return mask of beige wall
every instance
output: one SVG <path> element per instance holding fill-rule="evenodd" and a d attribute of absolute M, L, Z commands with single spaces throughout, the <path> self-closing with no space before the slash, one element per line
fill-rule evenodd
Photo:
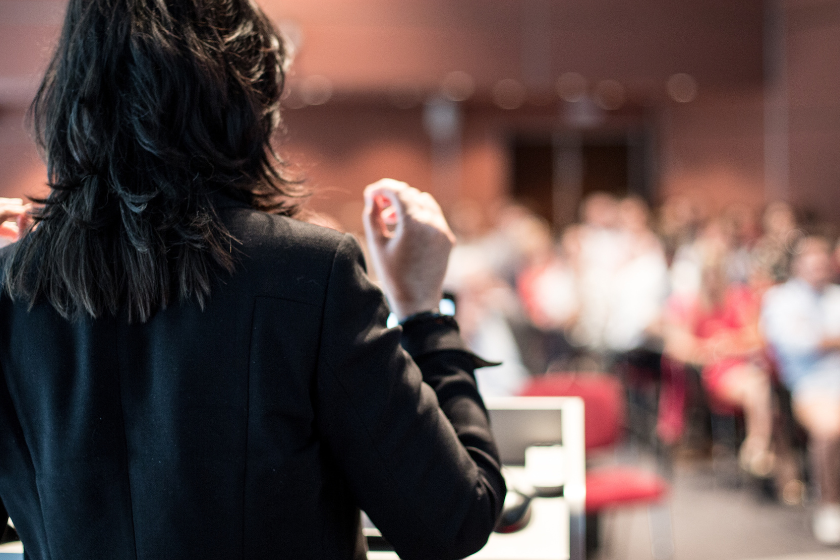
<path fill-rule="evenodd" d="M 475 77 L 479 87 L 489 87 L 502 78 L 517 78 L 534 87 L 551 86 L 561 72 L 576 71 L 593 80 L 613 77 L 635 88 L 653 89 L 675 72 L 690 72 L 702 82 L 716 87 L 760 83 L 762 71 L 762 1 L 703 0 L 699 2 L 662 0 L 357 0 L 259 0 L 273 19 L 293 23 L 303 32 L 298 68 L 300 75 L 325 74 L 340 88 L 354 91 L 386 88 L 393 83 L 411 83 L 434 87 L 450 70 L 464 70 Z"/>
<path fill-rule="evenodd" d="M 690 197 L 711 213 L 731 204 L 743 204 L 758 207 L 765 203 L 764 170 L 764 98 L 761 89 L 751 91 L 699 95 L 694 102 L 686 104 L 669 104 L 661 111 L 659 120 L 660 142 L 660 178 L 659 201 L 671 195 L 682 195 Z"/>
<path fill-rule="evenodd" d="M 840 117 L 840 73 L 837 68 L 840 63 L 840 2 L 828 2 L 795 0 L 784 3 L 786 19 L 786 70 L 785 83 L 788 107 L 789 151 L 789 179 L 788 190 L 790 200 L 798 205 L 815 211 L 822 217 L 840 222 Z"/>

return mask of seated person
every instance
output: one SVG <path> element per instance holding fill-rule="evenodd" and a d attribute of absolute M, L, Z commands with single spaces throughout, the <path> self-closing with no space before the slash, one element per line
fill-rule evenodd
<path fill-rule="evenodd" d="M 696 294 L 680 293 L 671 296 L 666 308 L 665 352 L 671 359 L 700 367 L 703 384 L 713 403 L 743 409 L 746 427 L 746 437 L 740 449 L 739 458 L 742 468 L 755 476 L 766 477 L 775 471 L 775 455 L 772 446 L 772 397 L 769 368 L 763 357 L 763 345 L 758 329 L 760 290 L 757 286 L 729 283 L 727 279 L 727 247 L 716 223 L 707 226 L 698 242 L 701 256 L 699 290 Z"/>
<path fill-rule="evenodd" d="M 793 260 L 791 280 L 766 292 L 762 308 L 762 323 L 767 339 L 777 355 L 782 379 L 792 393 L 794 415 L 809 434 L 809 453 L 820 496 L 819 506 L 814 517 L 813 527 L 816 538 L 825 544 L 840 545 L 840 286 L 830 283 L 831 271 L 830 246 L 826 238 L 808 237 L 803 239 Z"/>

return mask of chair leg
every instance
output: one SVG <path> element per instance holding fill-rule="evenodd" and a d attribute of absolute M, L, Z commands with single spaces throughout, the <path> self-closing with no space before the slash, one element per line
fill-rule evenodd
<path fill-rule="evenodd" d="M 600 560 L 620 560 L 614 555 L 617 529 L 617 517 L 614 511 L 608 510 L 604 510 L 594 515 L 596 520 L 597 534 L 593 534 L 591 538 L 596 539 L 597 543 L 596 547 L 592 550 L 592 554 L 588 558 L 594 558 Z"/>
<path fill-rule="evenodd" d="M 674 545 L 670 509 L 667 504 L 656 504 L 650 506 L 648 510 L 652 553 L 654 560 L 672 560 L 674 553 Z"/>
<path fill-rule="evenodd" d="M 585 549 L 587 558 L 593 558 L 600 552 L 601 542 L 601 521 L 599 513 L 587 513 L 585 519 Z"/>
<path fill-rule="evenodd" d="M 743 481 L 737 458 L 739 445 L 742 439 L 738 424 L 738 419 L 732 415 L 710 413 L 710 426 L 712 442 L 712 468 L 716 485 L 720 484 L 725 488 L 741 488 Z"/>

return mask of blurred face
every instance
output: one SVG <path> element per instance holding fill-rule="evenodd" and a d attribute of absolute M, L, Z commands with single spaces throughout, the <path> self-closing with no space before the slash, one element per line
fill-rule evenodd
<path fill-rule="evenodd" d="M 832 269 L 830 253 L 828 244 L 820 240 L 808 240 L 804 242 L 804 246 L 794 262 L 794 270 L 795 276 L 815 288 L 820 289 L 830 282 Z"/>
<path fill-rule="evenodd" d="M 621 227 L 628 230 L 633 231 L 643 230 L 647 228 L 648 218 L 648 214 L 646 206 L 641 201 L 633 199 L 626 199 L 621 202 L 619 208 L 619 217 Z"/>
<path fill-rule="evenodd" d="M 708 299 L 714 302 L 718 302 L 723 298 L 723 294 L 726 289 L 727 283 L 725 269 L 722 262 L 715 262 L 703 267 L 701 274 L 701 290 Z"/>
<path fill-rule="evenodd" d="M 608 228 L 616 227 L 618 219 L 618 203 L 612 196 L 601 193 L 592 195 L 586 200 L 583 213 L 585 222 L 589 225 Z"/>
<path fill-rule="evenodd" d="M 705 226 L 701 234 L 700 240 L 705 250 L 715 257 L 720 258 L 728 251 L 729 243 L 729 237 L 728 233 L 720 221 L 712 221 Z"/>
<path fill-rule="evenodd" d="M 782 235 L 796 227 L 796 221 L 793 212 L 789 206 L 783 203 L 777 203 L 768 207 L 763 218 L 763 224 L 766 232 L 771 235 Z"/>

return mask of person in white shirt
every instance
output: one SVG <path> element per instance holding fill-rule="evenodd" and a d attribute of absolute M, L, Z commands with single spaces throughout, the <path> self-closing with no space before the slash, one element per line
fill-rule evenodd
<path fill-rule="evenodd" d="M 604 335 L 610 311 L 610 301 L 616 273 L 626 258 L 627 244 L 619 227 L 619 202 L 609 193 L 597 192 L 589 195 L 583 202 L 581 211 L 583 222 L 578 228 L 579 250 L 576 266 L 578 273 L 578 285 L 580 304 L 576 322 L 570 333 L 574 342 L 594 353 L 602 353 L 607 349 Z"/>
<path fill-rule="evenodd" d="M 765 295 L 762 308 L 762 324 L 766 338 L 778 361 L 782 380 L 791 391 L 794 414 L 809 434 L 809 454 L 820 493 L 820 504 L 815 514 L 813 527 L 816 538 L 825 544 L 840 545 L 840 286 L 830 283 L 831 273 L 830 246 L 826 238 L 808 237 L 803 239 L 793 260 L 791 279 L 769 290 Z"/>
<path fill-rule="evenodd" d="M 668 292 L 668 268 L 662 243 L 649 226 L 650 212 L 645 202 L 638 196 L 628 196 L 619 203 L 619 224 L 624 246 L 624 256 L 610 280 L 611 287 L 607 301 L 609 307 L 604 330 L 604 341 L 609 350 L 619 354 L 639 349 L 661 348 L 661 321 L 663 309 Z"/>

